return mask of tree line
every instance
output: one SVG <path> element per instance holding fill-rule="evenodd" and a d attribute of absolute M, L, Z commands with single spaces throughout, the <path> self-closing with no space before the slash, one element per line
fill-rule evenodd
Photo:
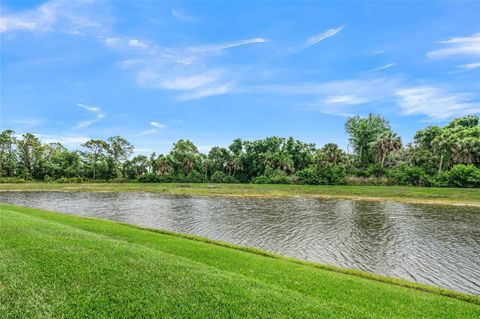
<path fill-rule="evenodd" d="M 385 184 L 435 186 L 480 187 L 480 118 L 474 114 L 454 119 L 444 127 L 428 126 L 416 132 L 413 142 L 404 145 L 387 120 L 380 115 L 370 114 L 366 117 L 354 116 L 347 119 L 345 126 L 352 152 L 346 152 L 334 143 L 329 143 L 320 148 L 311 143 L 306 143 L 292 138 L 272 137 L 251 141 L 236 139 L 227 147 L 214 147 L 206 154 L 201 153 L 191 141 L 183 139 L 176 142 L 168 154 L 137 155 L 132 157 L 134 146 L 121 136 L 110 137 L 106 140 L 92 139 L 84 143 L 81 150 L 70 150 L 60 143 L 43 143 L 34 134 L 26 133 L 18 137 L 14 131 L 8 129 L 0 133 L 0 182 L 46 181 L 69 182 L 100 181 L 123 182 L 131 181 L 146 182 L 186 182 L 304 184 Z"/>

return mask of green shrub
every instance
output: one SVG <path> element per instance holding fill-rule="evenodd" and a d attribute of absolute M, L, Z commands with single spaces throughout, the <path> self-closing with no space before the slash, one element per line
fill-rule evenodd
<path fill-rule="evenodd" d="M 448 173 L 448 180 L 449 186 L 458 187 L 480 187 L 480 168 L 478 168 L 473 165 L 466 165 L 458 164 L 453 166 L 453 167 Z"/>
<path fill-rule="evenodd" d="M 366 169 L 365 173 L 366 177 L 376 177 L 378 178 L 386 175 L 387 171 L 386 169 L 379 164 L 372 164 Z"/>
<path fill-rule="evenodd" d="M 262 175 L 262 176 L 255 177 L 252 181 L 252 183 L 257 184 L 270 184 L 270 179 L 266 176 Z"/>
<path fill-rule="evenodd" d="M 84 182 L 83 178 L 79 177 L 73 177 L 69 178 L 63 177 L 56 180 L 54 181 L 57 183 L 82 183 Z"/>
<path fill-rule="evenodd" d="M 304 169 L 296 173 L 296 176 L 299 182 L 303 184 L 320 185 L 338 185 L 346 183 L 346 170 L 344 166 L 340 165 L 327 165 L 320 167 L 314 167 L 312 166 Z"/>
<path fill-rule="evenodd" d="M 113 179 L 112 180 L 111 178 L 110 183 L 128 183 L 133 182 L 136 180 L 132 180 L 127 178 L 122 177 L 118 177 Z"/>
<path fill-rule="evenodd" d="M 428 186 L 431 184 L 431 180 L 424 170 L 421 167 L 408 165 L 402 165 L 394 169 L 389 172 L 389 176 L 393 183 L 403 185 Z"/>
<path fill-rule="evenodd" d="M 25 179 L 17 177 L 0 177 L 0 183 L 23 183 L 28 182 Z"/>
<path fill-rule="evenodd" d="M 286 172 L 279 169 L 274 169 L 269 166 L 265 167 L 265 171 L 264 175 L 259 176 L 254 179 L 253 182 L 259 184 L 291 184 L 292 182 L 292 177 L 287 174 Z"/>
<path fill-rule="evenodd" d="M 233 176 L 226 176 L 223 181 L 223 183 L 231 183 L 229 184 L 239 183 L 239 181 Z"/>
<path fill-rule="evenodd" d="M 223 183 L 226 177 L 226 176 L 223 172 L 219 171 L 215 171 L 213 175 L 210 178 L 211 181 L 217 183 Z"/>
<path fill-rule="evenodd" d="M 308 167 L 306 168 L 301 170 L 296 173 L 296 175 L 297 179 L 300 184 L 304 184 L 317 185 L 322 184 L 323 181 L 320 178 L 317 169 L 313 167 Z"/>
<path fill-rule="evenodd" d="M 193 170 L 195 171 L 192 171 L 185 177 L 184 182 L 191 183 L 200 183 L 205 182 L 203 175 L 197 171 Z"/>
<path fill-rule="evenodd" d="M 137 181 L 141 183 L 159 183 L 163 182 L 162 176 L 160 176 L 154 173 L 147 173 L 137 178 Z"/>

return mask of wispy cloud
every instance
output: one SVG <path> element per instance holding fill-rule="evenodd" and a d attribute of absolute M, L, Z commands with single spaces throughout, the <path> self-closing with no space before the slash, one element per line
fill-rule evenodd
<path fill-rule="evenodd" d="M 395 66 L 397 64 L 393 63 L 390 63 L 386 64 L 382 66 L 375 68 L 370 71 L 374 72 L 384 70 Z"/>
<path fill-rule="evenodd" d="M 472 63 L 460 65 L 458 67 L 461 69 L 467 70 L 471 70 L 475 69 L 480 68 L 480 62 L 476 63 Z"/>
<path fill-rule="evenodd" d="M 151 121 L 150 124 L 151 125 L 156 128 L 165 128 L 166 126 L 166 125 L 156 121 Z"/>
<path fill-rule="evenodd" d="M 36 8 L 10 14 L 3 14 L 0 18 L 0 32 L 8 32 L 20 30 L 34 32 L 57 32 L 73 34 L 84 34 L 94 30 L 98 33 L 98 30 L 103 27 L 105 23 L 109 21 L 108 13 L 104 10 L 100 10 L 103 6 L 101 2 L 93 1 L 68 1 L 52 0 L 40 5 Z"/>
<path fill-rule="evenodd" d="M 171 11 L 171 15 L 177 19 L 183 21 L 193 21 L 197 20 L 197 19 L 189 15 L 184 12 L 177 9 L 172 9 Z"/>
<path fill-rule="evenodd" d="M 83 143 L 84 143 L 90 139 L 90 137 L 75 135 L 66 135 L 44 134 L 33 134 L 36 136 L 44 143 L 54 143 L 58 142 L 70 147 L 77 146 Z"/>
<path fill-rule="evenodd" d="M 78 129 L 81 128 L 85 128 L 99 121 L 104 118 L 105 118 L 105 114 L 99 107 L 84 105 L 86 104 L 80 104 L 80 103 L 76 105 L 94 114 L 95 118 L 80 121 L 80 122 L 74 127 Z"/>
<path fill-rule="evenodd" d="M 234 85 L 228 84 L 221 84 L 223 85 L 213 86 L 203 87 L 193 91 L 189 93 L 184 94 L 178 97 L 178 100 L 182 101 L 193 100 L 204 98 L 212 96 L 222 95 L 233 92 L 234 91 L 233 86 Z"/>
<path fill-rule="evenodd" d="M 228 49 L 242 46 L 255 44 L 267 42 L 269 40 L 262 38 L 251 38 L 253 39 L 248 39 L 230 42 L 201 46 L 197 46 L 188 48 L 189 51 L 194 52 L 204 53 L 209 52 L 213 52 L 220 51 Z"/>
<path fill-rule="evenodd" d="M 453 92 L 434 85 L 416 86 L 410 86 L 403 80 L 395 78 L 380 77 L 378 78 L 362 78 L 316 83 L 299 83 L 280 85 L 267 85 L 254 88 L 253 92 L 259 92 L 298 96 L 303 98 L 298 100 L 310 110 L 332 115 L 347 116 L 357 112 L 353 111 L 353 107 L 370 103 L 384 101 L 382 102 L 396 103 L 403 115 L 424 115 L 430 120 L 442 120 L 474 113 L 480 113 L 480 96 L 476 94 L 463 92 Z"/>
<path fill-rule="evenodd" d="M 261 44 L 268 40 L 261 38 L 257 38 L 214 44 L 193 46 L 182 48 L 166 48 L 155 45 L 149 45 L 145 42 L 137 39 L 133 42 L 118 38 L 109 38 L 104 40 L 107 46 L 122 49 L 133 46 L 142 50 L 142 54 L 132 52 L 133 56 L 117 64 L 121 67 L 134 72 L 138 84 L 146 88 L 170 90 L 183 92 L 176 98 L 180 101 L 200 99 L 212 96 L 226 94 L 232 92 L 235 87 L 235 72 L 231 69 L 238 69 L 238 66 L 218 67 L 209 66 L 217 55 L 226 50 L 248 45 Z"/>
<path fill-rule="evenodd" d="M 40 118 L 26 118 L 24 119 L 18 119 L 10 121 L 12 124 L 17 125 L 28 128 L 39 126 L 41 124 L 45 122 L 45 120 Z"/>
<path fill-rule="evenodd" d="M 131 47 L 134 47 L 143 49 L 147 49 L 151 47 L 147 44 L 137 39 L 131 39 L 128 41 L 128 45 Z"/>
<path fill-rule="evenodd" d="M 148 129 L 143 131 L 138 135 L 143 136 L 145 136 L 154 134 L 158 132 L 158 129 L 162 129 L 166 128 L 166 125 L 157 121 L 152 121 L 149 123 L 153 128 Z"/>
<path fill-rule="evenodd" d="M 444 48 L 428 52 L 427 56 L 431 58 L 444 58 L 456 56 L 464 56 L 469 55 L 480 56 L 480 32 L 471 36 L 453 38 L 439 42 L 444 46 Z"/>
<path fill-rule="evenodd" d="M 428 86 L 417 86 L 398 90 L 395 94 L 399 99 L 398 103 L 405 115 L 427 115 L 430 120 L 442 120 L 454 117 L 468 114 L 472 114 L 480 112 L 480 102 L 477 97 L 464 93 L 451 93 L 436 87 Z"/>
<path fill-rule="evenodd" d="M 288 49 L 292 52 L 297 52 L 308 48 L 315 45 L 324 40 L 333 36 L 334 36 L 341 31 L 344 27 L 345 26 L 339 26 L 341 27 L 333 28 L 329 29 L 321 33 L 315 35 L 307 39 L 303 44 L 298 47 Z"/>
<path fill-rule="evenodd" d="M 269 85 L 257 87 L 255 90 L 261 92 L 287 95 L 297 95 L 307 97 L 310 101 L 305 103 L 308 109 L 315 110 L 327 114 L 334 114 L 342 116 L 350 115 L 352 106 L 364 104 L 386 99 L 392 97 L 395 91 L 400 85 L 400 81 L 396 79 L 386 78 L 381 78 L 351 79 L 336 81 L 332 81 L 317 83 L 300 83 L 281 85 Z"/>

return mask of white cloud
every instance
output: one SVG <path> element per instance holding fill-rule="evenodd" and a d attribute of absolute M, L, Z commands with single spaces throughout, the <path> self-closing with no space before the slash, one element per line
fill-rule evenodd
<path fill-rule="evenodd" d="M 159 81 L 160 87 L 171 90 L 188 90 L 197 89 L 211 84 L 216 82 L 221 76 L 223 72 L 219 70 L 213 70 L 200 74 L 183 76 Z"/>
<path fill-rule="evenodd" d="M 236 76 L 241 68 L 237 66 L 219 67 L 208 67 L 212 58 L 225 50 L 248 45 L 263 43 L 268 40 L 261 38 L 256 38 L 209 45 L 192 46 L 184 48 L 166 48 L 155 45 L 148 45 L 139 39 L 124 40 L 117 38 L 109 38 L 104 41 L 107 46 L 117 49 L 123 50 L 130 45 L 143 50 L 134 51 L 125 51 L 135 55 L 117 63 L 120 67 L 134 72 L 138 85 L 146 88 L 182 91 L 182 95 L 178 96 L 178 100 L 183 101 L 205 98 L 211 96 L 229 93 L 233 90 Z"/>
<path fill-rule="evenodd" d="M 69 1 L 51 0 L 41 5 L 36 8 L 8 14 L 3 14 L 0 18 L 0 32 L 9 32 L 21 30 L 33 32 L 60 32 L 78 35 L 95 30 L 97 35 L 99 29 L 103 27 L 104 23 L 110 21 L 107 13 L 98 9 L 102 8 L 102 3 L 94 1 Z"/>
<path fill-rule="evenodd" d="M 190 46 L 189 51 L 194 52 L 204 53 L 208 52 L 221 51 L 227 49 L 243 46 L 248 45 L 262 43 L 267 42 L 267 40 L 263 38 L 253 38 L 251 39 L 242 40 L 230 42 L 217 44 L 202 46 L 191 47 Z"/>
<path fill-rule="evenodd" d="M 153 128 L 142 131 L 139 135 L 140 136 L 145 136 L 154 134 L 158 132 L 158 129 L 161 129 L 166 128 L 166 125 L 157 121 L 152 121 L 149 123 Z"/>
<path fill-rule="evenodd" d="M 341 27 L 329 29 L 324 32 L 321 33 L 311 37 L 306 41 L 304 45 L 305 47 L 309 47 L 314 45 L 326 39 L 335 35 L 339 32 L 345 27 L 341 25 Z"/>
<path fill-rule="evenodd" d="M 468 70 L 472 70 L 475 69 L 480 68 L 480 62 L 476 63 L 472 63 L 461 65 L 459 65 L 459 68 Z"/>
<path fill-rule="evenodd" d="M 84 143 L 90 139 L 90 138 L 85 136 L 71 135 L 64 135 L 44 134 L 33 134 L 36 136 L 44 143 L 54 143 L 58 142 L 64 144 L 62 145 L 71 146 L 76 146 L 81 144 Z"/>
<path fill-rule="evenodd" d="M 151 125 L 156 128 L 165 128 L 166 126 L 166 125 L 156 121 L 151 121 L 150 124 Z"/>
<path fill-rule="evenodd" d="M 439 42 L 445 46 L 444 48 L 428 52 L 427 56 L 431 58 L 445 58 L 455 56 L 462 56 L 469 55 L 480 56 L 480 32 L 471 36 L 467 37 L 452 38 L 448 40 L 443 41 Z"/>
<path fill-rule="evenodd" d="M 143 49 L 147 49 L 151 47 L 147 44 L 137 39 L 130 39 L 128 42 L 128 44 L 129 46 Z"/>
<path fill-rule="evenodd" d="M 353 105 L 362 104 L 368 102 L 368 99 L 353 95 L 342 95 L 338 96 L 330 96 L 324 100 L 322 101 L 327 104 L 348 105 Z"/>
<path fill-rule="evenodd" d="M 339 26 L 341 27 L 333 28 L 329 29 L 321 33 L 315 35 L 309 38 L 300 46 L 296 48 L 290 48 L 289 50 L 292 52 L 297 52 L 308 48 L 317 44 L 322 41 L 335 35 L 341 31 L 344 27 L 345 26 Z"/>
<path fill-rule="evenodd" d="M 199 89 L 189 93 L 181 95 L 178 99 L 178 100 L 183 101 L 200 99 L 212 96 L 223 95 L 229 93 L 233 91 L 233 85 L 229 84 L 223 84 L 217 86 L 203 87 Z"/>
<path fill-rule="evenodd" d="M 374 71 L 379 71 L 387 69 L 395 66 L 397 64 L 393 63 L 389 63 L 387 64 L 373 69 L 370 71 L 376 72 Z"/>
<path fill-rule="evenodd" d="M 104 39 L 104 43 L 109 47 L 113 47 L 120 46 L 123 42 L 123 40 L 121 38 L 117 37 L 108 37 Z"/>
<path fill-rule="evenodd" d="M 145 136 L 154 134 L 158 131 L 155 129 L 147 129 L 149 130 L 145 130 L 140 133 L 139 136 Z"/>
<path fill-rule="evenodd" d="M 427 86 L 417 86 L 398 90 L 395 94 L 399 99 L 398 103 L 405 115 L 425 115 L 432 120 L 442 120 L 458 116 L 462 116 L 468 114 L 472 114 L 480 112 L 480 102 L 475 100 L 471 94 L 461 93 L 451 93 L 435 87 Z"/>
<path fill-rule="evenodd" d="M 95 118 L 80 121 L 75 127 L 76 128 L 85 128 L 99 121 L 104 118 L 106 116 L 100 108 L 94 106 L 90 106 L 83 104 L 80 103 L 76 105 L 94 114 Z"/>
<path fill-rule="evenodd" d="M 301 83 L 282 85 L 273 85 L 257 87 L 256 91 L 278 94 L 295 95 L 304 96 L 312 100 L 306 103 L 309 109 L 319 111 L 326 114 L 334 114 L 342 116 L 350 115 L 352 106 L 383 100 L 391 98 L 400 85 L 400 81 L 396 79 L 385 78 L 364 79 L 354 79 L 315 83 Z"/>

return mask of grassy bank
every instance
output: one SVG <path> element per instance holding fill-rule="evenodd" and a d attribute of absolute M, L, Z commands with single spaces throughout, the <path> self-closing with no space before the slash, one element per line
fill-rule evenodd
<path fill-rule="evenodd" d="M 0 205 L 0 317 L 45 317 L 87 318 L 116 317 L 208 318 L 218 317 L 297 318 L 472 318 L 480 316 L 480 298 L 451 292 L 453 298 L 442 295 L 448 291 L 417 285 L 417 288 L 429 290 L 429 292 L 398 286 L 403 282 L 396 280 L 394 285 L 339 272 L 273 255 L 258 250 L 240 249 L 230 245 L 193 237 L 151 231 L 132 226 L 100 220 L 83 218 L 9 205 Z"/>
<path fill-rule="evenodd" d="M 207 184 L 180 184 L 176 183 L 154 184 L 128 183 L 121 184 L 107 183 L 66 184 L 46 183 L 27 183 L 25 184 L 0 184 L 0 191 L 16 190 L 45 191 L 145 191 L 184 195 L 210 195 L 259 197 L 263 196 L 268 197 L 301 196 L 324 198 L 336 198 L 378 200 L 389 200 L 416 203 L 448 204 L 480 206 L 480 189 L 452 188 L 405 187 L 399 186 L 327 186 L 305 185 L 269 185 L 247 184 L 216 184 L 214 188 L 209 188 Z"/>

